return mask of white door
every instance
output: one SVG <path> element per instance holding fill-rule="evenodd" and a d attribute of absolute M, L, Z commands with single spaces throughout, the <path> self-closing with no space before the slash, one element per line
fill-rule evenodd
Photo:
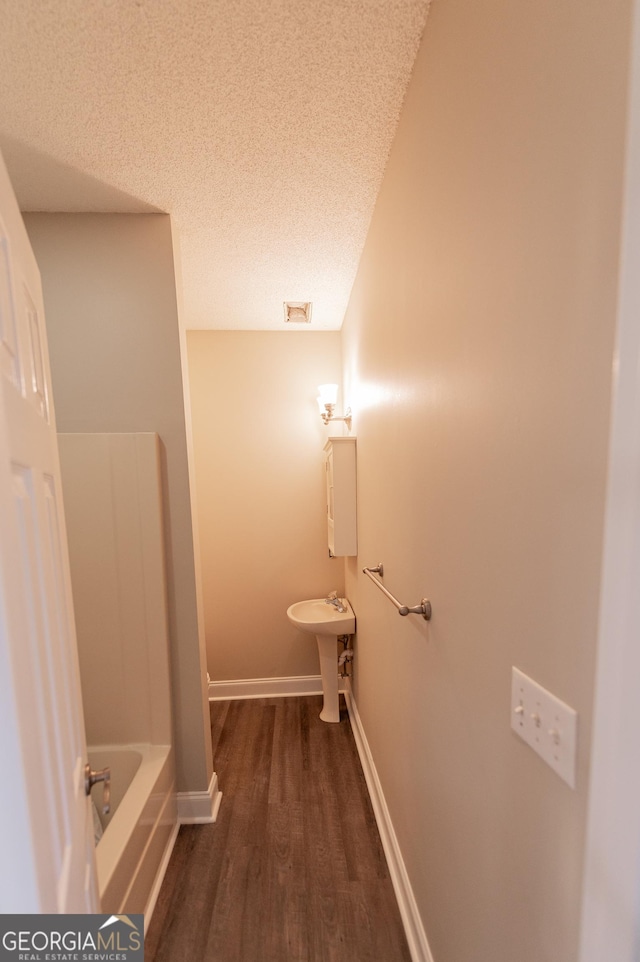
<path fill-rule="evenodd" d="M 99 912 L 90 804 L 84 793 L 85 741 L 58 456 L 40 278 L 4 165 L 0 160 L 0 913 Z"/>

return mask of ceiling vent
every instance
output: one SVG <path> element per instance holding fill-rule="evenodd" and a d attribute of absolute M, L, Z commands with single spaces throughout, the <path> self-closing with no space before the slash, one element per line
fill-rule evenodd
<path fill-rule="evenodd" d="M 312 302 L 284 302 L 284 317 L 285 323 L 311 323 Z"/>

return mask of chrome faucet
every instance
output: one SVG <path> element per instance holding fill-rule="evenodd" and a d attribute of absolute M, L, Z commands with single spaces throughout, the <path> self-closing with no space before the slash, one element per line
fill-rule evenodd
<path fill-rule="evenodd" d="M 336 590 L 330 592 L 328 596 L 325 600 L 325 603 L 334 606 L 338 612 L 343 613 L 347 612 L 347 608 L 344 602 L 339 598 Z"/>

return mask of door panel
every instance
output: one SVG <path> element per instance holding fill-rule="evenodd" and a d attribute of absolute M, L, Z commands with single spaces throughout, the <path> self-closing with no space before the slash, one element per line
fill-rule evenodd
<path fill-rule="evenodd" d="M 0 757 L 8 762 L 0 786 L 0 912 L 81 912 L 98 910 L 91 809 L 84 791 L 85 740 L 54 413 L 51 398 L 47 343 L 39 275 L 3 164 L 0 159 L 0 746 Z"/>
<path fill-rule="evenodd" d="M 16 315 L 15 304 L 13 294 L 9 254 L 9 243 L 2 219 L 0 219 L 0 370 L 3 376 L 13 383 L 16 388 L 20 389 L 20 369 L 17 344 Z"/>

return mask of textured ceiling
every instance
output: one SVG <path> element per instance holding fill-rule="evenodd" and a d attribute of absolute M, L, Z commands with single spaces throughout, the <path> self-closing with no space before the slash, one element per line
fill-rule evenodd
<path fill-rule="evenodd" d="M 171 214 L 180 236 L 186 321 L 189 328 L 283 329 L 283 300 L 313 301 L 312 330 L 340 328 L 428 9 L 429 0 L 2 0 L 0 7 L 0 143 L 22 210 L 77 211 L 165 211 Z"/>

